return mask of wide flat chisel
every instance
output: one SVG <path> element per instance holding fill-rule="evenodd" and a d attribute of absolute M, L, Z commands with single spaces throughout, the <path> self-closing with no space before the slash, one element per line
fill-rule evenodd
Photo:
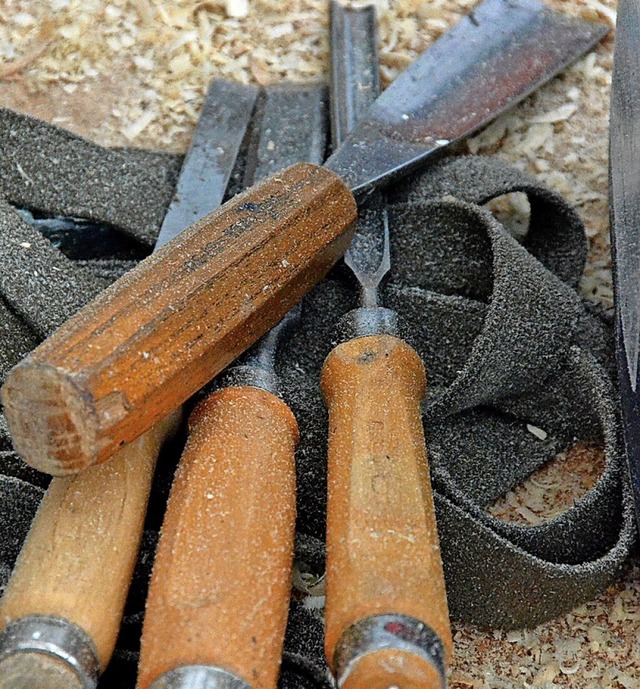
<path fill-rule="evenodd" d="M 111 462 L 71 477 L 53 479 L 38 511 L 0 604 L 0 685 L 0 689 L 93 689 L 112 655 L 139 546 L 157 456 L 166 437 L 175 430 L 181 414 L 173 413 L 118 453 Z M 156 244 L 159 248 L 169 233 L 175 233 L 180 224 L 193 221 L 192 213 L 207 213 L 222 201 L 233 166 L 250 121 L 258 89 L 215 79 L 211 86 L 180 175 L 177 194 L 168 211 Z"/>
<path fill-rule="evenodd" d="M 31 465 L 54 475 L 73 473 L 103 461 L 181 404 L 275 324 L 325 274 L 349 246 L 356 214 L 356 200 L 365 198 L 372 189 L 424 164 L 452 143 L 472 133 L 523 98 L 596 43 L 609 28 L 557 14 L 535 0 L 484 0 L 469 16 L 440 38 L 378 98 L 359 125 L 323 167 L 297 163 L 256 185 L 199 222 L 121 279 L 62 327 L 11 371 L 2 390 L 2 398 L 16 451 Z"/>
<path fill-rule="evenodd" d="M 395 686 L 405 689 L 442 689 L 446 683 L 446 667 L 452 644 L 443 572 L 426 453 L 420 406 L 426 390 L 425 370 L 417 353 L 398 334 L 396 313 L 379 305 L 379 285 L 390 267 L 389 230 L 384 198 L 377 193 L 361 208 L 354 239 L 344 258 L 361 287 L 361 307 L 347 314 L 340 330 L 344 337 L 325 359 L 320 383 L 329 411 L 327 542 L 326 655 L 339 687 L 351 689 L 384 689 Z M 379 92 L 375 10 L 373 6 L 350 10 L 335 1 L 331 4 L 332 110 L 333 138 L 336 144 L 350 131 Z"/>
<path fill-rule="evenodd" d="M 640 527 L 640 393 L 638 386 L 640 347 L 640 7 L 635 0 L 620 0 L 618 7 L 611 94 L 609 176 L 610 216 L 615 305 L 616 343 L 619 387 L 622 407 L 624 439 L 630 479 L 633 490 L 637 520 Z"/>
<path fill-rule="evenodd" d="M 189 420 L 189 436 L 171 491 L 149 589 L 142 640 L 137 689 L 213 689 L 222 685 L 236 689 L 276 689 L 290 596 L 295 524 L 295 449 L 299 433 L 295 417 L 278 393 L 279 386 L 273 365 L 277 344 L 291 322 L 291 316 L 258 342 L 242 365 L 225 373 L 222 386 L 198 404 Z M 260 132 L 244 179 L 246 185 L 293 162 L 304 160 L 317 163 L 324 159 L 326 144 L 325 89 L 321 86 L 282 85 L 266 89 Z"/>

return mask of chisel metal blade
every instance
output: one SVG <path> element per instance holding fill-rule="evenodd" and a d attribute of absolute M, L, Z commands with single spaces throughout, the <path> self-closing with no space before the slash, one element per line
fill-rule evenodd
<path fill-rule="evenodd" d="M 437 41 L 378 97 L 358 126 L 325 164 L 341 176 L 357 198 L 364 196 L 373 188 L 417 167 L 444 147 L 468 136 L 527 96 L 598 42 L 609 31 L 606 26 L 560 15 L 536 0 L 485 0 L 469 15 Z M 452 117 L 452 113 L 466 113 L 463 117 Z"/>
<path fill-rule="evenodd" d="M 167 212 L 155 245 L 155 251 L 163 246 L 195 222 L 221 205 L 235 161 L 250 121 L 258 95 L 259 89 L 220 79 L 214 79 L 210 85 L 201 116 L 192 137 L 177 185 L 176 192 Z M 216 142 L 216 146 L 211 145 L 212 140 Z"/>
<path fill-rule="evenodd" d="M 640 5 L 634 0 L 621 0 L 618 7 L 616 38 L 611 95 L 609 172 L 611 236 L 614 282 L 617 358 L 626 450 L 631 480 L 634 490 L 636 509 L 640 521 L 640 404 L 638 396 L 638 359 L 640 352 Z"/>

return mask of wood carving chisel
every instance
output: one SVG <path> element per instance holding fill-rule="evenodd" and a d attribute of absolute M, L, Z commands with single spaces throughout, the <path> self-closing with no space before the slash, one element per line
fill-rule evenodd
<path fill-rule="evenodd" d="M 14 368 L 2 388 L 2 398 L 16 451 L 31 465 L 56 476 L 76 472 L 103 461 L 185 401 L 281 319 L 330 268 L 350 245 L 357 203 L 379 186 L 415 169 L 504 112 L 590 48 L 609 28 L 559 15 L 535 0 L 483 0 L 469 16 L 441 37 L 380 95 L 356 129 L 324 165 L 295 164 L 251 188 L 191 227 L 103 293 Z"/>
<path fill-rule="evenodd" d="M 174 412 L 114 456 L 113 461 L 76 476 L 53 479 L 34 520 L 0 604 L 0 626 L 5 627 L 0 638 L 0 689 L 93 689 L 109 661 L 114 648 L 138 550 L 157 456 L 165 438 L 175 430 L 181 414 Z M 177 194 L 169 209 L 157 241 L 157 247 L 180 226 L 192 221 L 191 213 L 205 213 L 221 203 L 238 151 L 248 128 L 258 89 L 216 79 L 211 86 L 178 181 Z"/>
<path fill-rule="evenodd" d="M 326 655 L 339 687 L 351 689 L 385 689 L 389 687 L 441 689 L 446 685 L 446 664 L 451 654 L 452 640 L 420 408 L 427 387 L 423 364 L 414 349 L 399 337 L 396 313 L 379 305 L 379 285 L 390 268 L 389 229 L 384 198 L 376 193 L 361 209 L 352 244 L 345 255 L 345 262 L 357 280 L 361 291 L 360 308 L 348 313 L 341 325 L 342 342 L 331 351 L 322 368 L 321 385 L 329 414 L 327 532 Z M 377 37 L 374 6 L 351 10 L 334 1 L 331 6 L 332 108 L 333 141 L 337 144 L 355 126 L 379 91 Z"/>
<path fill-rule="evenodd" d="M 640 392 L 638 385 L 640 346 L 640 7 L 635 0 L 621 0 L 618 6 L 611 95 L 610 126 L 609 185 L 612 259 L 613 263 L 617 362 L 625 447 L 638 524 L 640 527 Z"/>
<path fill-rule="evenodd" d="M 137 689 L 213 689 L 222 685 L 239 689 L 276 689 L 290 597 L 295 527 L 295 452 L 298 436 L 296 418 L 280 396 L 274 361 L 278 342 L 294 318 L 293 314 L 257 343 L 240 366 L 225 372 L 223 385 L 197 405 L 189 421 L 189 436 L 171 491 L 149 589 L 142 640 Z M 326 147 L 325 87 L 285 85 L 267 88 L 260 133 L 245 179 L 246 186 L 269 173 L 305 159 L 317 164 L 324 159 Z"/>

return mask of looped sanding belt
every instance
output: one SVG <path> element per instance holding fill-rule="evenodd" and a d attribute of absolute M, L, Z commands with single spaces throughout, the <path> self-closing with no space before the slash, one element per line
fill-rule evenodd
<path fill-rule="evenodd" d="M 609 325 L 574 292 L 585 263 L 586 244 L 582 222 L 564 200 L 523 173 L 493 159 L 464 157 L 445 159 L 389 193 L 394 268 L 385 289 L 384 303 L 401 313 L 409 340 L 425 361 L 430 389 L 423 409 L 452 616 L 481 626 L 527 627 L 560 614 L 595 595 L 617 576 L 636 536 L 623 466 L 615 397 L 610 380 L 612 338 Z M 109 224 L 149 245 L 158 231 L 179 167 L 179 157 L 131 149 L 106 149 L 37 120 L 0 109 L 0 261 L 4 268 L 0 280 L 0 374 L 132 263 L 113 261 L 70 261 L 21 219 L 10 206 L 24 207 L 46 214 L 88 218 Z M 323 566 L 319 541 L 324 538 L 327 422 L 318 384 L 320 368 L 332 345 L 334 317 L 356 306 L 346 272 L 338 268 L 305 299 L 302 324 L 285 345 L 279 363 L 290 404 L 303 430 L 298 453 L 298 556 L 318 572 Z M 606 466 L 596 485 L 564 513 L 539 525 L 524 527 L 491 517 L 488 506 L 577 439 L 603 443 Z M 0 578 L 8 574 L 47 480 L 23 466 L 11 451 L 4 420 L 0 420 Z M 322 685 L 326 676 L 318 618 L 296 604 L 290 622 L 287 665 L 299 669 L 284 674 L 287 686 Z M 123 678 L 117 660 L 127 659 L 133 672 L 148 565 L 160 516 L 150 520 L 113 671 L 107 672 L 100 686 Z M 531 209 L 528 233 L 520 243 L 482 206 L 491 199 L 515 191 L 526 193 Z M 160 465 L 154 491 L 157 504 L 166 496 L 173 467 Z M 306 650 L 293 648 L 300 640 L 302 627 L 315 630 Z M 527 425 L 543 429 L 546 434 L 532 435 Z"/>

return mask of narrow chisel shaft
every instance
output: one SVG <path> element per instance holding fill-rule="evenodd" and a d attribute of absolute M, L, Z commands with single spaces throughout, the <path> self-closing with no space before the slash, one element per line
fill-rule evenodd
<path fill-rule="evenodd" d="M 377 291 L 381 280 L 390 266 L 389 232 L 384 199 L 377 195 L 358 220 L 354 241 L 347 253 L 348 263 L 362 288 L 361 308 L 347 315 L 351 338 L 337 346 L 328 356 L 322 371 L 322 388 L 329 411 L 327 555 L 326 654 L 339 686 L 351 689 L 386 689 L 394 685 L 406 689 L 442 689 L 446 682 L 446 665 L 452 649 L 445 589 L 420 409 L 426 389 L 424 368 L 417 353 L 395 334 L 395 313 L 378 305 Z M 352 113 L 363 112 L 376 96 L 377 80 L 370 77 L 377 66 L 374 7 L 350 10 L 335 1 L 332 5 L 332 39 L 334 132 L 345 135 L 354 124 Z"/>

